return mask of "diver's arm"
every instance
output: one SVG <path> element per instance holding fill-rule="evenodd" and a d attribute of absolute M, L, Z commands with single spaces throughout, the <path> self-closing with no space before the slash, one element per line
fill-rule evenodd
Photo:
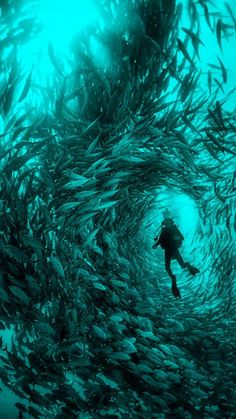
<path fill-rule="evenodd" d="M 160 243 L 160 237 L 157 242 L 156 240 L 156 243 L 151 247 L 156 248 Z M 158 238 L 153 239 L 155 240 Z"/>
<path fill-rule="evenodd" d="M 154 239 L 154 241 L 157 240 L 156 243 L 151 247 L 155 248 L 159 245 L 160 245 L 161 240 L 163 236 L 163 231 L 162 231 L 159 237 L 159 240 L 156 236 Z"/>

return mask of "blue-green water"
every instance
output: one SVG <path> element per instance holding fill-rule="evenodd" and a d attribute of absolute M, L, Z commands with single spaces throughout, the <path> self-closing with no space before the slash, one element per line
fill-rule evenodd
<path fill-rule="evenodd" d="M 235 80 L 236 8 L 233 0 L 220 4 L 208 1 L 110 0 L 56 2 L 12 0 L 0 3 L 0 67 L 0 140 L 1 171 L 0 178 L 0 248 L 1 256 L 0 287 L 0 312 L 2 344 L 0 363 L 0 417 L 7 418 L 128 418 L 234 418 L 236 410 L 235 385 L 235 172 Z M 175 298 L 171 291 L 171 281 L 165 269 L 163 249 L 151 247 L 164 217 L 172 217 L 185 237 L 180 251 L 185 259 L 201 271 L 194 277 L 173 260 L 172 267 L 182 298 Z"/>

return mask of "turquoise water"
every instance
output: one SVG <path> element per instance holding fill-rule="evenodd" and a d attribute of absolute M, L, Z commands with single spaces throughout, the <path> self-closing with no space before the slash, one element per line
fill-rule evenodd
<path fill-rule="evenodd" d="M 235 76 L 236 11 L 234 1 L 220 4 L 208 1 L 115 0 L 30 2 L 13 0 L 0 5 L 0 67 L 0 139 L 1 168 L 0 199 L 1 222 L 0 231 L 1 269 L 0 276 L 0 318 L 2 342 L 0 364 L 0 405 L 2 418 L 103 418 L 233 418 L 235 414 L 235 257 Z M 164 217 L 172 217 L 185 237 L 180 251 L 185 260 L 198 267 L 200 273 L 194 276 L 173 261 L 172 267 L 182 298 L 175 298 L 171 291 L 171 281 L 165 269 L 163 248 L 151 248 Z"/>

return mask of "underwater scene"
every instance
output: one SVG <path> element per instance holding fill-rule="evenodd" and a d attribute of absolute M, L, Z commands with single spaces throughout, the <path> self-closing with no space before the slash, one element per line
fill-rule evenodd
<path fill-rule="evenodd" d="M 0 419 L 91 419 L 108 418 L 112 419 L 141 418 L 147 419 L 192 418 L 209 419 L 236 418 L 236 285 L 235 281 L 236 193 L 236 2 L 230 0 L 0 0 L 0 335 Z"/>

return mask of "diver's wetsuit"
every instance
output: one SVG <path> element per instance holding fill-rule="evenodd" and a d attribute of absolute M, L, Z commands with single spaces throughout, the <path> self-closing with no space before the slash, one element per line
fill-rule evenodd
<path fill-rule="evenodd" d="M 179 264 L 182 268 L 188 268 L 189 272 L 193 274 L 199 271 L 188 263 L 184 261 L 180 253 L 178 248 L 181 244 L 184 238 L 181 233 L 175 225 L 169 227 L 164 227 L 162 230 L 159 238 L 155 245 L 155 247 L 160 244 L 165 251 L 165 268 L 172 280 L 175 280 L 175 276 L 172 272 L 170 264 L 172 259 L 176 259 Z"/>

